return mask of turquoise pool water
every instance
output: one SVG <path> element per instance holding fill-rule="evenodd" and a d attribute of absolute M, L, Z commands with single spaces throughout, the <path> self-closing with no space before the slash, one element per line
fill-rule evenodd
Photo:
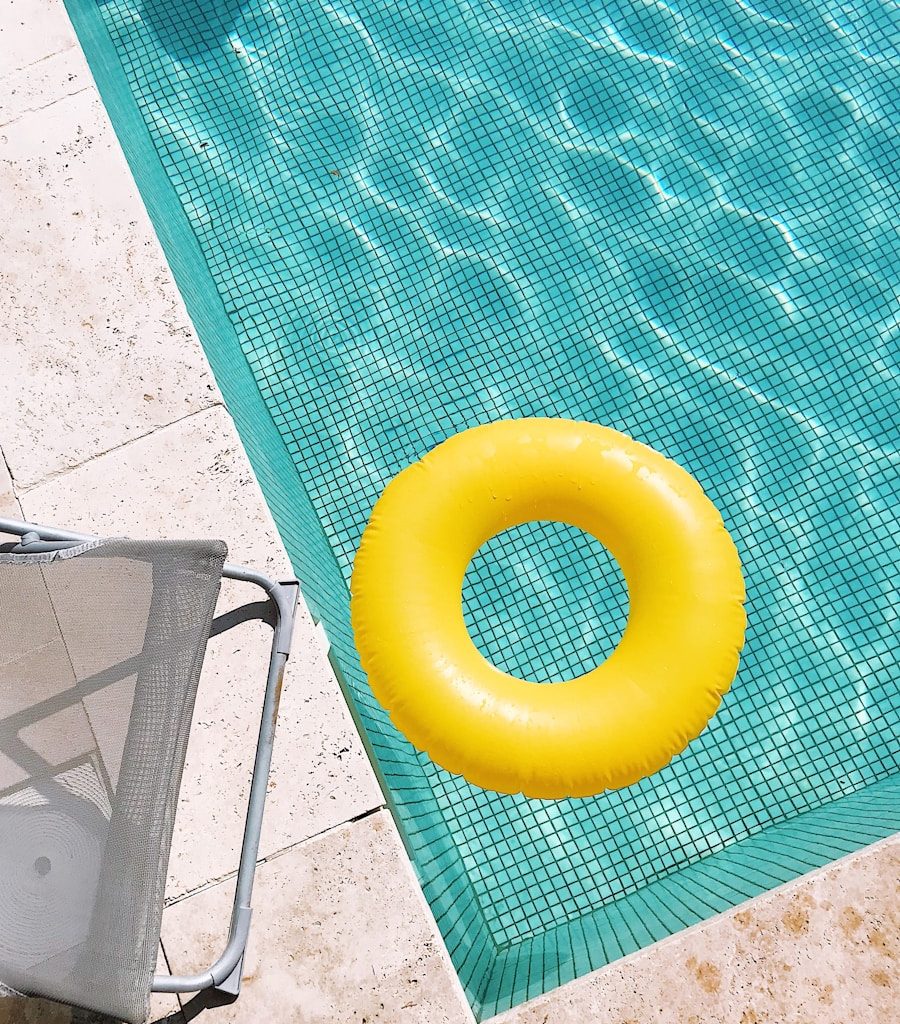
<path fill-rule="evenodd" d="M 493 1013 L 900 828 L 898 617 L 900 605 L 900 17 L 896 3 L 791 0 L 682 2 L 472 2 L 68 0 L 74 21 L 170 261 L 314 609 L 325 621 L 334 660 L 463 983 L 479 1016 Z M 438 769 L 394 731 L 370 696 L 349 637 L 346 582 L 363 525 L 380 490 L 397 471 L 453 432 L 497 417 L 560 415 L 610 424 L 665 452 L 693 472 L 722 511 L 745 563 L 750 631 L 737 682 L 708 730 L 664 771 L 627 790 L 585 801 L 539 802 L 482 792 Z M 612 649 L 628 610 L 624 585 L 607 552 L 572 529 L 541 523 L 493 539 L 475 559 L 464 592 L 467 621 L 482 651 L 507 669 L 550 681 L 590 667 Z"/>

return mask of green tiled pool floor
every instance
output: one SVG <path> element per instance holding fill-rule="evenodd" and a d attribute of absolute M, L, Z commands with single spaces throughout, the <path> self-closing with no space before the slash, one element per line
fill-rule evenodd
<path fill-rule="evenodd" d="M 179 284 L 313 608 L 325 623 L 337 669 L 465 989 L 480 1016 L 505 1008 L 900 828 L 898 612 L 900 605 L 900 231 L 900 80 L 896 12 L 884 3 L 737 2 L 480 2 L 67 0 L 84 47 Z M 346 585 L 358 539 L 376 497 L 395 473 L 453 432 L 497 418 L 534 415 L 582 418 L 614 426 L 663 451 L 694 473 L 720 509 L 742 555 L 748 591 L 749 636 L 737 681 L 708 730 L 665 770 L 629 789 L 582 801 L 541 802 L 483 792 L 440 770 L 399 737 L 371 696 L 351 644 Z M 464 593 L 467 622 L 481 650 L 509 670 L 548 681 L 586 670 L 612 649 L 628 612 L 624 583 L 607 553 L 573 529 L 537 523 L 494 538 L 472 562 Z"/>

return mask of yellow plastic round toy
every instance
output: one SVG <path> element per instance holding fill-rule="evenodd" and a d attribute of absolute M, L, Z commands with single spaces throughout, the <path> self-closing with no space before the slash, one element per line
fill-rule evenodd
<path fill-rule="evenodd" d="M 375 695 L 410 741 L 443 767 L 484 788 L 538 798 L 586 796 L 629 785 L 663 767 L 703 730 L 736 675 L 745 630 L 744 587 L 738 554 L 718 512 L 692 476 L 668 458 L 614 430 L 590 423 L 553 419 L 519 419 L 479 426 L 450 438 L 401 473 L 385 489 L 363 534 L 352 577 L 351 615 L 358 651 Z M 606 546 L 621 566 L 629 594 L 629 619 L 617 648 L 598 667 L 576 678 L 548 684 L 517 679 L 490 664 L 476 648 L 463 621 L 462 586 L 470 559 L 485 541 L 505 529 L 533 520 L 553 520 L 582 529 Z"/>

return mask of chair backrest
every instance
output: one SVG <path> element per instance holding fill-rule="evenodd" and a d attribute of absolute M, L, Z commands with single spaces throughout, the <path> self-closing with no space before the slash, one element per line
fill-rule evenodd
<path fill-rule="evenodd" d="M 138 1024 L 146 1018 L 159 938 L 166 873 L 176 804 L 199 676 L 219 589 L 226 548 L 221 542 L 142 542 L 114 539 L 47 553 L 0 555 L 0 984 L 21 994 L 48 997 Z"/>

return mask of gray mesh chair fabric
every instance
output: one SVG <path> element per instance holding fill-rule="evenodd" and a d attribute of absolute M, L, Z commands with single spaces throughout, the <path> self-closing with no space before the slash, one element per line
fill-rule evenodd
<path fill-rule="evenodd" d="M 22 994 L 47 997 L 137 1024 L 146 1019 L 160 931 L 165 879 L 175 811 L 197 686 L 227 550 L 220 541 L 189 542 L 106 540 L 48 553 L 0 555 L 0 985 Z"/>

